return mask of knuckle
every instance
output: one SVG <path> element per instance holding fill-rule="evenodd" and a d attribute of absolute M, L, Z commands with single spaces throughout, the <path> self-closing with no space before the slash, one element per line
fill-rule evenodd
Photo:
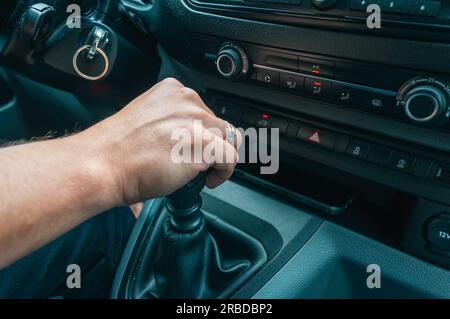
<path fill-rule="evenodd" d="M 197 93 L 192 89 L 187 87 L 183 87 L 181 90 L 182 95 L 190 99 L 195 99 L 199 97 Z"/>
<path fill-rule="evenodd" d="M 173 86 L 180 86 L 182 85 L 181 82 L 180 82 L 176 79 L 172 77 L 167 77 L 169 78 L 166 78 L 162 81 L 160 82 L 163 83 L 164 85 Z"/>
<path fill-rule="evenodd" d="M 199 107 L 195 107 L 197 106 L 193 107 L 192 107 L 189 113 L 190 117 L 194 119 L 199 119 L 204 120 L 207 118 L 208 114 L 206 111 Z"/>

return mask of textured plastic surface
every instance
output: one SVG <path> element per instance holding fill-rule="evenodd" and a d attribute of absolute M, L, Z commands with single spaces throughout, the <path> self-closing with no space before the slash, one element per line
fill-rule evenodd
<path fill-rule="evenodd" d="M 329 222 L 324 222 L 311 238 L 284 267 L 252 297 L 256 298 L 450 298 L 450 271 L 432 265 Z M 366 272 L 367 266 L 372 264 L 379 265 L 381 272 L 381 288 L 369 289 L 366 283 L 367 277 L 371 274 Z"/>

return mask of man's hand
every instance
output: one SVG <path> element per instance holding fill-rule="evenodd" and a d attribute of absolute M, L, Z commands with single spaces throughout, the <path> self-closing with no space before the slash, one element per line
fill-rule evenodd
<path fill-rule="evenodd" d="M 213 167 L 206 180 L 207 187 L 215 187 L 230 177 L 237 161 L 237 150 L 225 139 L 226 123 L 214 115 L 195 92 L 173 79 L 166 79 L 134 100 L 116 114 L 80 133 L 63 138 L 7 147 L 0 149 L 0 226 L 0 268 L 51 241 L 96 214 L 116 206 L 132 204 L 147 199 L 171 193 L 192 179 L 200 172 Z M 201 144 L 213 146 L 214 152 L 197 163 L 174 163 L 171 150 L 178 141 L 171 138 L 175 129 L 186 129 L 194 137 L 186 142 L 188 148 L 195 149 L 194 121 L 201 121 Z M 241 136 L 236 132 L 237 146 L 241 141 Z M 230 154 L 232 162 L 223 157 Z"/>
<path fill-rule="evenodd" d="M 215 187 L 229 178 L 234 170 L 237 160 L 237 152 L 233 145 L 229 144 L 225 139 L 226 123 L 218 118 L 214 114 L 203 102 L 196 92 L 184 86 L 175 79 L 169 78 L 164 80 L 134 100 L 116 114 L 80 134 L 76 137 L 84 139 L 85 143 L 92 145 L 92 150 L 102 157 L 111 174 L 111 188 L 114 192 L 114 205 L 132 204 L 145 199 L 166 195 L 174 191 L 195 177 L 198 173 L 207 169 L 212 165 L 213 169 L 206 181 L 207 187 Z M 200 140 L 202 149 L 209 143 L 214 143 L 216 150 L 224 150 L 215 154 L 221 158 L 211 159 L 204 159 L 199 163 L 175 163 L 171 157 L 173 147 L 178 141 L 170 138 L 175 129 L 185 129 L 190 132 L 192 145 L 187 148 L 194 149 L 194 123 L 197 119 L 203 126 L 201 130 L 202 134 L 209 137 Z M 226 163 L 223 157 L 228 152 L 232 154 L 233 162 Z M 202 131 L 216 127 L 217 134 L 207 134 Z M 241 137 L 237 131 L 237 144 L 240 145 Z"/>

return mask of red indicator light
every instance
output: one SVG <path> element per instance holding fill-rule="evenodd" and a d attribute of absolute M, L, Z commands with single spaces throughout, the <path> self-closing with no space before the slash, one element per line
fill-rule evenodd
<path fill-rule="evenodd" d="M 322 83 L 320 82 L 314 82 L 314 85 L 317 86 L 322 86 Z"/>
<path fill-rule="evenodd" d="M 269 115 L 267 114 L 262 114 L 261 118 L 262 117 L 264 119 L 269 119 Z"/>
<path fill-rule="evenodd" d="M 312 70 L 312 73 L 315 74 L 320 74 L 320 70 Z"/>

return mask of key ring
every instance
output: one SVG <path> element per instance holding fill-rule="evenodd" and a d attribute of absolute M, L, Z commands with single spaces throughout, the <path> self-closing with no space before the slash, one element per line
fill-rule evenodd
<path fill-rule="evenodd" d="M 102 57 L 105 61 L 105 67 L 101 74 L 97 76 L 90 76 L 85 74 L 79 69 L 77 64 L 77 60 L 81 52 L 82 52 L 87 49 L 91 49 L 93 47 L 90 45 L 83 45 L 76 51 L 73 57 L 73 65 L 74 69 L 79 76 L 85 79 L 93 81 L 98 80 L 105 76 L 108 71 L 109 67 L 109 61 L 108 57 L 104 51 L 101 48 L 97 47 L 95 48 L 95 52 L 98 52 Z"/>

